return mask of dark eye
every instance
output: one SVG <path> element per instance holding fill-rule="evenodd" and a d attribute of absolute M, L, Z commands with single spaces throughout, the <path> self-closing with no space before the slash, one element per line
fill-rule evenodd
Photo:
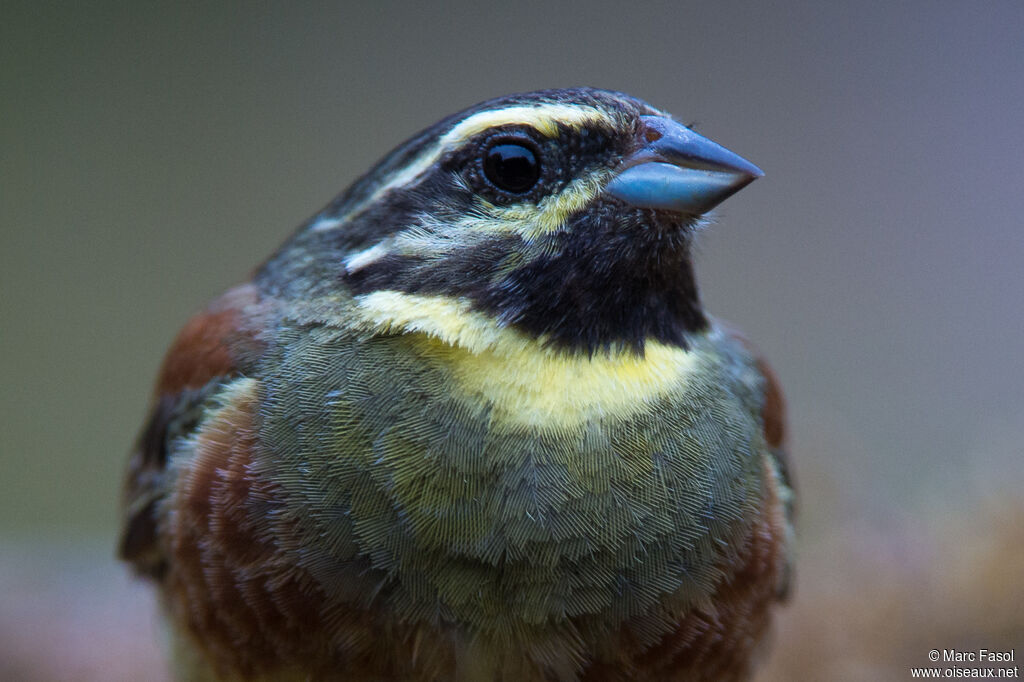
<path fill-rule="evenodd" d="M 486 178 L 499 189 L 512 193 L 523 193 L 531 189 L 540 178 L 541 168 L 537 155 L 530 147 L 510 142 L 498 142 L 487 149 L 483 162 L 483 168 Z"/>

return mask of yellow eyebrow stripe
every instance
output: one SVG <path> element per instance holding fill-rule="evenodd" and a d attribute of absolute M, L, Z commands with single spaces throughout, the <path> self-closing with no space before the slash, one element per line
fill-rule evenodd
<path fill-rule="evenodd" d="M 496 321 L 483 313 L 472 311 L 468 301 L 441 296 L 412 295 L 394 291 L 379 291 L 356 297 L 361 327 L 380 332 L 402 331 L 420 335 L 416 342 L 421 353 L 447 366 L 458 392 L 472 400 L 482 400 L 491 407 L 491 418 L 502 424 L 560 430 L 607 418 L 623 418 L 637 413 L 659 398 L 681 387 L 702 362 L 701 354 L 654 342 L 647 343 L 643 357 L 625 349 L 591 356 L 546 348 L 540 342 L 512 329 L 499 327 Z"/>
<path fill-rule="evenodd" d="M 542 104 L 534 106 L 522 106 L 478 112 L 460 122 L 441 138 L 441 147 L 448 148 L 461 143 L 485 130 L 506 125 L 529 125 L 547 137 L 552 138 L 558 136 L 558 124 L 579 128 L 588 123 L 602 122 L 609 126 L 615 122 L 604 112 L 592 106 L 575 106 L 555 104 Z"/>

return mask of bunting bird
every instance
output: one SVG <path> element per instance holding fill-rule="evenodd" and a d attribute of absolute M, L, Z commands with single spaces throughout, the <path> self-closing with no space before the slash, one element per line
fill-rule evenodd
<path fill-rule="evenodd" d="M 783 401 L 775 378 L 750 345 L 703 310 L 690 261 L 693 238 L 709 210 L 762 174 L 758 168 L 643 102 L 618 92 L 580 88 L 503 96 L 444 119 L 396 149 L 298 230 L 244 283 L 226 292 L 185 325 L 162 362 L 148 418 L 128 465 L 121 557 L 157 587 L 169 625 L 174 669 L 183 680 L 729 680 L 749 677 L 775 605 L 786 595 L 791 569 L 791 490 L 785 457 Z"/>

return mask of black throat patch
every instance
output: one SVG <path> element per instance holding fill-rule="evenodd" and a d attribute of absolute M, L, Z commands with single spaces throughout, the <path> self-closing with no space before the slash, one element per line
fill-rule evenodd
<path fill-rule="evenodd" d="M 693 225 L 682 216 L 628 206 L 616 200 L 599 200 L 570 219 L 564 229 L 528 243 L 518 235 L 502 236 L 455 252 L 443 259 L 388 256 L 342 276 L 355 295 L 384 290 L 467 297 L 479 311 L 555 347 L 590 353 L 620 345 L 641 353 L 647 339 L 686 348 L 688 334 L 706 329 L 708 322 L 701 307 L 690 256 Z"/>

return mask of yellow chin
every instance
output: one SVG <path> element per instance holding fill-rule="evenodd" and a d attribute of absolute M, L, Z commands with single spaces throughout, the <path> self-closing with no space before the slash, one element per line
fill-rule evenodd
<path fill-rule="evenodd" d="M 542 342 L 509 328 L 501 328 L 493 318 L 472 310 L 467 300 L 440 296 L 411 295 L 393 291 L 379 291 L 356 297 L 361 328 L 374 332 L 419 334 L 418 343 L 423 354 L 447 365 L 459 391 L 468 397 L 483 401 L 491 407 L 492 419 L 504 424 L 556 430 L 567 429 L 596 420 L 625 418 L 649 408 L 658 399 L 685 386 L 688 377 L 699 370 L 702 362 L 700 353 L 649 341 L 642 356 L 626 348 L 588 355 L 544 347 Z"/>

